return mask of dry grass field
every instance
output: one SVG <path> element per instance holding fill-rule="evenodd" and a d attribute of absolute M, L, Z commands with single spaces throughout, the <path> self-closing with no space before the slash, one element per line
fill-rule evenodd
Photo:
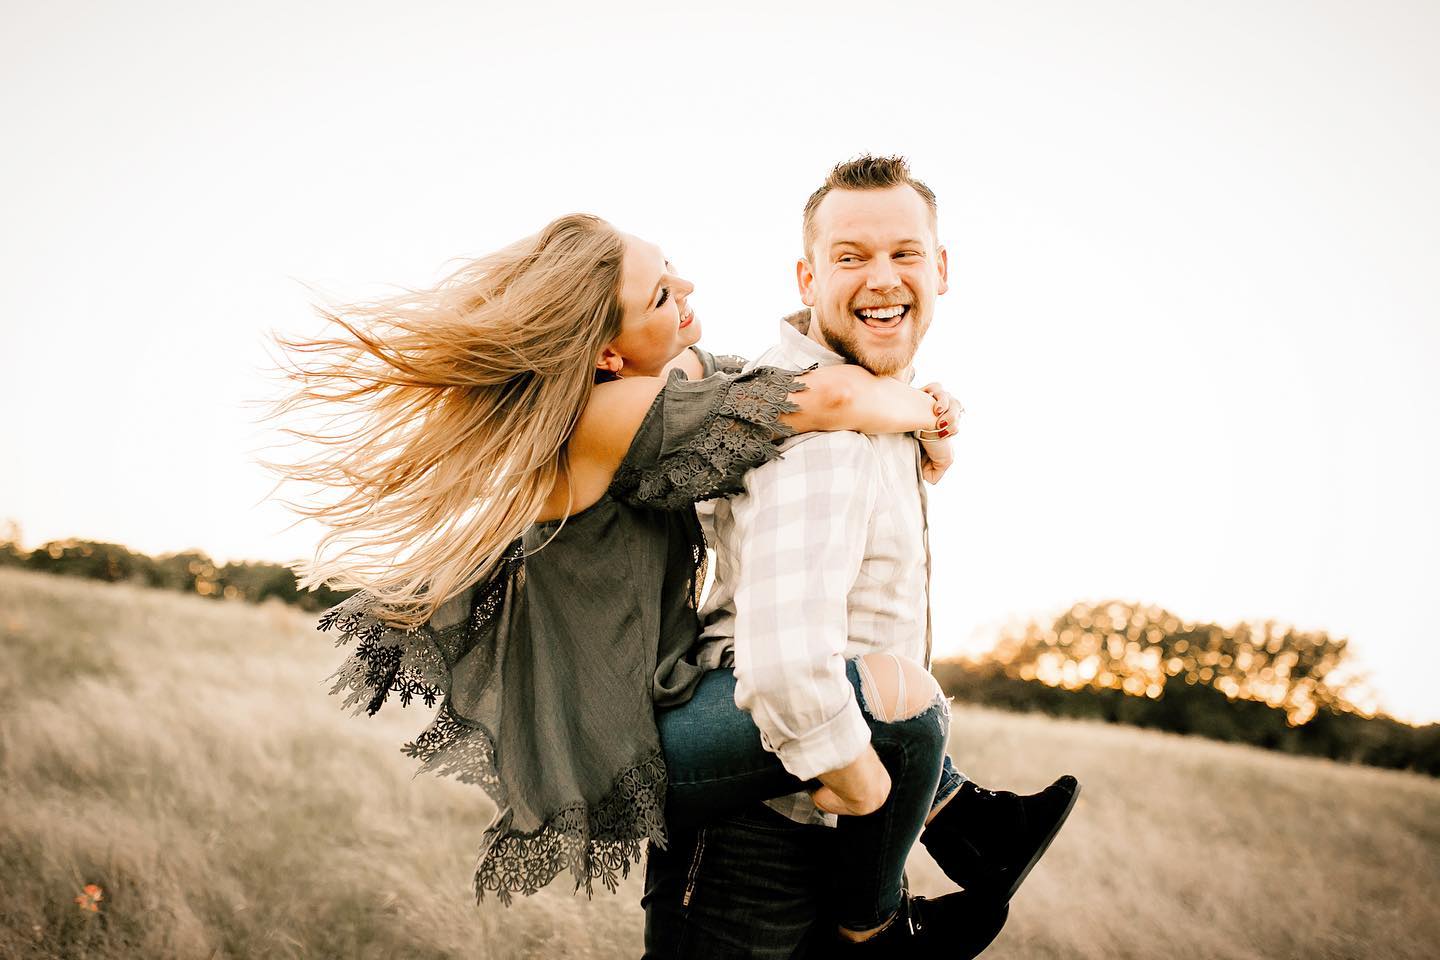
<path fill-rule="evenodd" d="M 363 721 L 340 714 L 323 681 L 339 657 L 306 616 L 286 607 L 218 603 L 167 593 L 0 570 L 0 957 L 286 958 L 291 957 L 635 957 L 641 952 L 638 874 L 615 896 L 575 897 L 560 883 L 507 909 L 469 899 L 471 855 L 490 813 L 477 788 L 428 778 L 415 779 L 397 745 L 424 725 L 423 707 Z M 1110 726 L 957 708 L 953 749 L 961 766 L 983 783 L 1032 790 L 1063 770 L 1080 776 L 1086 789 L 1069 825 L 1014 903 L 1011 922 L 987 958 L 1431 958 L 1440 954 L 1440 784 L 1430 779 Z M 941 893 L 947 883 L 924 854 L 915 854 L 911 874 L 918 892 Z M 98 913 L 76 903 L 88 883 L 101 888 Z"/>

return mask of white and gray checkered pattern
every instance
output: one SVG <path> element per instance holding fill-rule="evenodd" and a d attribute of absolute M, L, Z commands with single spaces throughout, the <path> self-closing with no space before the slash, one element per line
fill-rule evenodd
<path fill-rule="evenodd" d="M 845 659 L 872 652 L 891 652 L 925 663 L 928 656 L 928 562 L 916 440 L 907 435 L 870 436 L 838 432 L 800 435 L 783 444 L 784 456 L 748 473 L 744 493 L 701 512 L 716 553 L 715 582 L 702 609 L 702 662 L 735 666 L 737 704 L 751 713 L 767 746 L 792 774 L 805 780 L 853 761 L 869 741 L 869 732 L 844 671 Z M 796 368 L 844 361 L 782 322 L 780 343 L 751 364 Z M 818 812 L 806 793 L 770 802 L 777 811 L 799 822 L 834 822 Z"/>

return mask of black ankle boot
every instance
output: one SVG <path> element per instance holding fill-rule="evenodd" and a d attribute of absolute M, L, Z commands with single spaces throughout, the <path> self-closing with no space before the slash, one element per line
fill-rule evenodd
<path fill-rule="evenodd" d="M 1074 776 L 1063 776 L 1039 793 L 1027 795 L 984 790 L 968 780 L 926 828 L 919 839 L 950 879 L 978 897 L 1007 903 L 1049 846 L 1073 808 L 1081 788 Z"/>
<path fill-rule="evenodd" d="M 862 942 L 856 943 L 841 938 L 833 955 L 842 958 L 907 958 L 927 956 L 949 960 L 971 960 L 986 949 L 1002 929 L 1008 917 L 1008 904 L 984 898 L 963 891 L 932 899 L 913 897 L 905 893 L 896 915 L 880 933 Z"/>

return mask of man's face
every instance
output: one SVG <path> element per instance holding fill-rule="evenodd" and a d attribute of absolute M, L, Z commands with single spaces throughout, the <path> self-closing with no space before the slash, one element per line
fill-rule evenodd
<path fill-rule="evenodd" d="M 929 209 L 923 198 L 907 184 L 880 190 L 833 190 L 825 196 L 814 215 L 814 240 L 809 259 L 798 261 L 797 277 L 803 302 L 812 308 L 815 320 L 809 335 L 849 361 L 885 377 L 907 369 L 933 316 L 936 296 L 947 291 L 947 255 L 937 243 Z"/>

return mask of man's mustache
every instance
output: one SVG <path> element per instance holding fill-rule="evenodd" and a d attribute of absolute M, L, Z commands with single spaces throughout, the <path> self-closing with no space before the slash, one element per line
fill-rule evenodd
<path fill-rule="evenodd" d="M 851 310 L 868 309 L 895 306 L 902 306 L 909 307 L 914 305 L 914 300 L 908 297 L 900 298 L 889 297 L 891 298 L 869 298 L 852 300 L 850 306 Z"/>

